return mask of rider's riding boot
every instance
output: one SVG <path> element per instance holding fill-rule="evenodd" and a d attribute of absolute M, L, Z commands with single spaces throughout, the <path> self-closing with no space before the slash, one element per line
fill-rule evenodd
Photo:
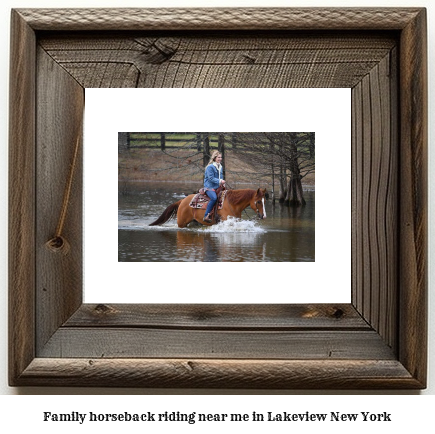
<path fill-rule="evenodd" d="M 212 223 L 212 220 L 210 212 L 209 214 L 205 215 L 203 219 L 203 221 L 207 222 L 208 223 Z"/>

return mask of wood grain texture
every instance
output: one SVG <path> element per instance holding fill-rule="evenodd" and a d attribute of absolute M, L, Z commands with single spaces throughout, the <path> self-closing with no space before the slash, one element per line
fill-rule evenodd
<path fill-rule="evenodd" d="M 122 357 L 129 358 L 137 357 L 146 358 L 202 358 L 225 359 L 257 359 L 272 360 L 276 359 L 299 360 L 315 359 L 325 360 L 329 359 L 346 360 L 352 359 L 363 360 L 395 360 L 395 355 L 379 335 L 373 330 L 354 331 L 340 330 L 292 330 L 288 331 L 270 330 L 258 330 L 248 331 L 235 328 L 228 330 L 215 330 L 175 329 L 112 327 L 109 334 L 106 329 L 92 326 L 88 327 L 58 329 L 39 353 L 39 357 L 57 358 L 61 357 L 116 358 Z"/>
<path fill-rule="evenodd" d="M 355 309 L 352 305 L 314 304 L 302 305 L 268 304 L 242 305 L 196 304 L 192 305 L 186 304 L 84 304 L 65 322 L 64 327 L 88 327 L 94 325 L 101 327 L 134 327 L 163 329 L 208 330 L 263 330 L 267 331 L 312 330 L 370 330 L 371 328 Z"/>
<path fill-rule="evenodd" d="M 50 58 L 45 51 L 38 47 L 37 54 L 37 134 L 36 141 L 38 150 L 36 164 L 36 223 L 37 227 L 36 240 L 36 283 L 37 353 L 41 349 L 50 337 L 72 314 L 82 303 L 82 244 L 82 217 L 83 165 L 81 160 L 82 152 L 79 153 L 79 162 L 74 169 L 71 192 L 67 203 L 65 224 L 61 234 L 69 246 L 68 252 L 48 250 L 46 243 L 56 235 L 56 231 L 63 206 L 65 192 L 70 174 L 76 142 L 82 135 L 82 122 L 84 107 L 84 89 L 62 68 Z M 44 313 L 51 312 L 50 316 Z"/>
<path fill-rule="evenodd" d="M 422 385 L 413 378 L 398 361 L 361 360 L 344 361 L 328 360 L 320 360 L 288 361 L 272 360 L 267 363 L 262 360 L 219 360 L 189 359 L 72 359 L 63 358 L 57 359 L 35 358 L 23 373 L 19 382 L 28 385 L 80 386 L 119 387 L 153 387 L 166 388 L 171 387 L 192 388 L 261 389 L 265 388 L 272 389 L 354 389 L 357 384 L 360 388 L 377 389 L 418 389 Z"/>
<path fill-rule="evenodd" d="M 426 383 L 427 291 L 426 265 L 427 229 L 427 118 L 426 24 L 425 9 L 314 9 L 103 10 L 20 10 L 13 13 L 12 71 L 16 73 L 11 83 L 11 183 L 11 232 L 20 242 L 11 241 L 10 332 L 10 385 L 55 385 L 137 387 L 326 388 L 424 388 Z M 81 305 L 81 184 L 75 184 L 66 231 L 72 245 L 71 256 L 53 258 L 41 246 L 54 227 L 74 146 L 73 136 L 81 127 L 84 87 L 309 87 L 352 87 L 352 305 L 256 305 L 223 306 L 187 305 Z"/>
<path fill-rule="evenodd" d="M 378 331 L 392 348 L 397 348 L 397 312 L 394 307 L 397 296 L 397 278 L 399 271 L 397 251 L 398 225 L 397 218 L 399 203 L 398 189 L 399 157 L 397 142 L 398 110 L 390 103 L 397 100 L 398 87 L 397 73 L 391 71 L 391 63 L 397 65 L 395 47 L 352 89 L 353 111 L 354 121 L 352 127 L 353 147 L 352 244 L 353 266 L 355 271 L 353 281 L 353 294 L 355 307 L 374 329 Z"/>
<path fill-rule="evenodd" d="M 401 201 L 400 224 L 400 242 L 403 247 L 400 251 L 400 318 L 399 333 L 400 339 L 399 358 L 417 378 L 426 379 L 427 333 L 427 184 L 427 94 L 427 44 L 426 11 L 424 10 L 414 19 L 401 34 L 401 50 L 400 61 L 402 65 L 400 77 L 401 96 L 400 101 L 401 116 L 400 121 L 400 138 L 402 160 L 400 181 Z"/>
<path fill-rule="evenodd" d="M 9 375 L 10 379 L 17 377 L 31 361 L 35 355 L 34 335 L 35 331 L 35 307 L 34 290 L 35 268 L 35 116 L 35 83 L 33 79 L 35 75 L 36 42 L 34 32 L 14 11 L 11 18 L 10 104 L 9 143 L 10 152 L 9 157 L 9 263 Z"/>
<path fill-rule="evenodd" d="M 239 33 L 227 33 L 224 37 L 218 34 L 201 37 L 152 35 L 148 37 L 138 34 L 127 37 L 82 35 L 79 39 L 71 34 L 56 38 L 42 37 L 39 42 L 51 57 L 73 76 L 84 87 L 217 88 L 262 88 L 353 87 L 381 61 L 397 43 L 396 38 L 378 34 L 363 37 L 359 34 L 349 33 L 342 35 L 327 33 L 284 36 L 276 33 L 263 36 Z"/>
<path fill-rule="evenodd" d="M 279 30 L 315 30 L 382 29 L 397 30 L 402 29 L 419 14 L 421 8 L 243 8 L 209 8 L 187 9 L 183 8 L 171 9 L 103 9 L 45 9 L 19 9 L 18 11 L 34 30 L 52 30 L 55 26 L 56 30 L 149 30 L 165 28 L 167 30 Z"/>

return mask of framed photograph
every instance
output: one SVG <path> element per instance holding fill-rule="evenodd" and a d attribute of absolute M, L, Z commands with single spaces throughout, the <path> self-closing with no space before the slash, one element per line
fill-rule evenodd
<path fill-rule="evenodd" d="M 101 161 L 101 153 L 104 146 L 104 164 L 98 163 L 98 177 L 93 164 L 85 164 L 84 210 L 85 214 L 84 232 L 104 234 L 97 244 L 85 236 L 84 295 L 85 303 L 189 303 L 350 303 L 351 277 L 351 89 L 264 89 L 231 88 L 185 89 L 86 89 L 84 161 Z M 209 161 L 214 152 L 221 152 L 221 176 L 225 181 L 225 189 L 218 204 L 219 223 L 203 224 L 208 198 L 194 193 L 204 186 L 204 170 L 210 170 Z M 331 183 L 340 185 L 342 211 L 329 213 L 328 197 Z M 329 163 L 330 143 L 334 146 L 334 162 L 341 170 L 331 174 Z M 334 277 L 334 286 L 324 292 L 322 281 Z M 180 132 L 145 132 L 144 129 L 164 130 L 168 125 Z M 201 127 L 220 133 L 192 132 Z M 289 272 L 291 276 L 289 285 L 284 285 L 283 278 Z M 203 290 L 219 281 L 218 290 Z M 210 102 L 205 110 L 198 100 Z M 288 187 L 297 178 L 302 188 L 298 190 L 295 183 Z M 119 231 L 113 231 L 117 214 Z"/>
<path fill-rule="evenodd" d="M 9 381 L 11 386 L 60 386 L 271 389 L 423 389 L 427 384 L 427 81 L 426 10 L 422 8 L 310 8 L 218 9 L 16 9 L 11 15 L 9 261 Z M 344 118 L 349 132 L 340 149 L 339 127 L 331 127 L 332 139 L 317 141 L 316 255 L 293 285 L 301 293 L 312 287 L 321 295 L 344 285 L 349 300 L 315 298 L 306 302 L 287 297 L 294 275 L 293 261 L 283 261 L 271 270 L 267 254 L 257 265 L 233 263 L 237 274 L 248 273 L 247 284 L 220 282 L 228 293 L 242 293 L 241 298 L 203 299 L 183 288 L 177 293 L 164 291 L 179 284 L 181 265 L 171 261 L 164 267 L 142 268 L 134 280 L 105 278 L 127 262 L 106 254 L 118 251 L 116 216 L 118 189 L 120 132 L 147 132 L 149 142 L 174 130 L 172 139 L 196 140 L 199 132 L 212 131 L 206 140 L 227 140 L 233 148 L 233 132 L 290 132 L 294 141 L 303 132 L 314 132 L 308 126 L 292 128 L 291 89 L 345 91 L 351 101 L 344 115 L 317 97 L 304 97 L 312 111 L 302 119 L 312 120 L 317 105 L 321 117 Z M 257 105 L 261 110 L 256 127 L 244 126 L 237 113 L 229 115 L 224 129 L 213 121 L 225 117 L 225 109 L 258 94 L 262 90 L 269 92 L 262 101 L 241 107 L 240 114 Z M 345 222 L 330 230 L 328 241 L 317 237 L 322 211 Z M 193 125 L 175 111 L 186 112 L 185 101 L 195 101 L 196 113 L 208 113 L 204 120 Z M 139 110 L 128 111 L 133 103 L 115 102 L 113 95 L 124 88 L 143 104 Z M 160 114 L 161 124 L 142 120 L 143 128 L 128 122 L 144 110 Z M 108 293 L 127 294 L 141 277 L 144 281 L 133 292 L 143 291 L 140 300 L 108 298 Z M 349 236 L 349 250 L 327 255 L 319 254 Z M 98 109 L 103 122 L 90 115 L 92 100 L 113 100 Z M 86 223 L 90 213 L 110 222 L 108 227 Z M 288 114 L 281 124 L 267 129 L 265 119 L 278 117 Z M 230 95 L 219 112 L 213 92 Z M 103 191 L 112 195 L 93 209 L 93 201 Z M 116 167 L 106 176 L 105 168 L 114 156 Z M 205 258 L 193 260 L 188 266 L 206 266 Z M 267 287 L 268 277 L 275 273 L 283 276 Z M 173 104 L 172 95 L 183 91 L 182 99 Z M 89 156 L 88 151 L 97 142 L 97 153 Z M 308 282 L 312 274 L 318 274 L 318 281 Z M 349 152 L 344 164 L 338 157 Z M 97 185 L 96 195 L 86 196 Z M 320 165 L 328 169 L 320 176 Z"/>

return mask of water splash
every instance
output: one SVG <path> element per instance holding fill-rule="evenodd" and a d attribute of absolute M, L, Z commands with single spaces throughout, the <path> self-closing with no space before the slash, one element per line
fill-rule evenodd
<path fill-rule="evenodd" d="M 204 232 L 213 233 L 244 233 L 248 232 L 255 233 L 264 233 L 267 231 L 265 229 L 259 226 L 257 221 L 251 220 L 244 220 L 233 217 L 229 217 L 226 221 L 223 221 L 216 225 L 204 228 Z"/>
<path fill-rule="evenodd" d="M 148 226 L 155 218 L 142 218 L 138 216 L 131 216 L 126 213 L 118 218 L 118 229 L 125 230 L 133 230 L 166 231 L 171 230 L 195 232 L 200 232 L 212 234 L 235 233 L 252 233 L 257 234 L 262 233 L 266 233 L 265 229 L 261 227 L 259 221 L 251 220 L 244 220 L 233 217 L 229 217 L 226 221 L 223 221 L 216 225 L 210 226 L 197 226 L 184 228 L 182 229 L 178 227 L 176 219 L 171 220 L 163 225 L 155 226 Z"/>

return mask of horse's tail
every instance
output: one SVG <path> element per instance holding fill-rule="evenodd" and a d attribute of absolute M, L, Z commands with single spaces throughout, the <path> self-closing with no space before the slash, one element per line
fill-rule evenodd
<path fill-rule="evenodd" d="M 165 223 L 166 222 L 176 215 L 179 207 L 183 199 L 181 199 L 181 200 L 167 207 L 160 217 L 155 221 L 148 226 L 151 226 L 160 225 Z"/>

